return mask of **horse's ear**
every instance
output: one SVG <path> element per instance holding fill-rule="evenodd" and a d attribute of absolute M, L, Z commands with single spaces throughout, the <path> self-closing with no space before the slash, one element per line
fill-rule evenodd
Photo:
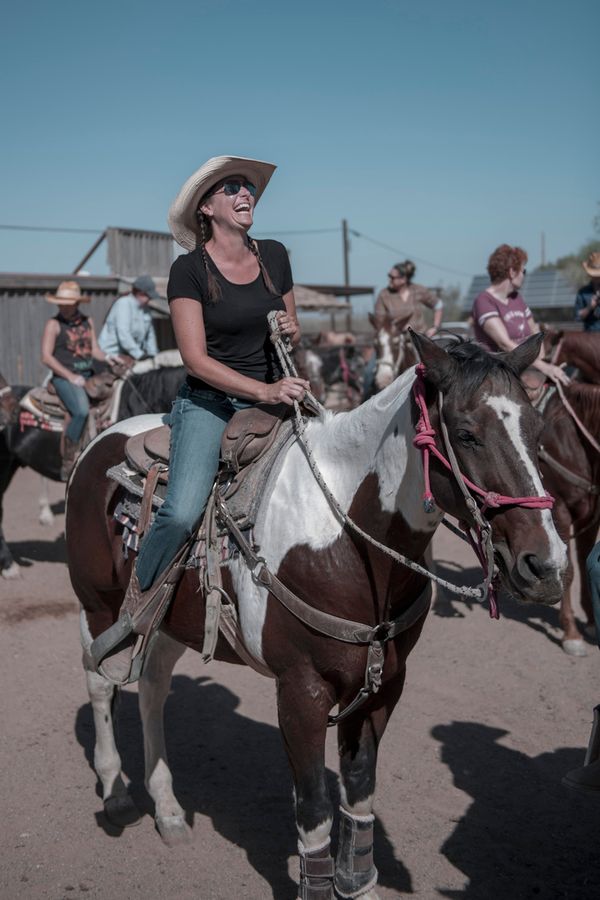
<path fill-rule="evenodd" d="M 425 378 L 440 391 L 445 392 L 450 388 L 458 373 L 458 364 L 444 349 L 423 334 L 414 331 L 409 329 L 411 338 L 421 362 L 425 367 Z"/>
<path fill-rule="evenodd" d="M 536 333 L 528 338 L 518 346 L 510 351 L 498 354 L 498 357 L 504 361 L 506 365 L 519 375 L 527 368 L 532 365 L 538 357 L 543 338 L 543 333 Z"/>

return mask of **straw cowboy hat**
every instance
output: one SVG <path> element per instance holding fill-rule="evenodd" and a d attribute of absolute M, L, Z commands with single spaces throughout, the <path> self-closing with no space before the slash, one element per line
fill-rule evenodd
<path fill-rule="evenodd" d="M 592 277 L 600 277 L 600 251 L 596 251 L 591 253 L 586 261 L 582 263 L 584 270 Z"/>
<path fill-rule="evenodd" d="M 255 204 L 258 202 L 276 168 L 273 164 L 248 158 L 229 156 L 220 156 L 208 160 L 188 179 L 180 190 L 169 211 L 168 222 L 170 230 L 178 244 L 190 251 L 197 247 L 200 230 L 196 213 L 200 200 L 219 182 L 229 177 L 239 175 L 243 176 L 256 186 Z"/>
<path fill-rule="evenodd" d="M 59 284 L 56 294 L 46 294 L 45 299 L 49 302 L 59 305 L 67 305 L 77 303 L 85 303 L 90 302 L 91 298 L 89 295 L 82 295 L 80 285 L 74 281 L 64 281 Z"/>

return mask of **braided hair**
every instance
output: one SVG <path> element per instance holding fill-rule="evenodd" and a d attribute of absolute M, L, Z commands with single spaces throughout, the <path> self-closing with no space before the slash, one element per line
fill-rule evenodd
<path fill-rule="evenodd" d="M 207 279 L 208 295 L 208 301 L 213 304 L 218 302 L 222 296 L 221 285 L 213 273 L 208 263 L 208 256 L 206 250 L 206 244 L 212 236 L 212 230 L 209 218 L 198 209 L 197 216 L 200 230 L 199 243 L 203 264 Z M 248 236 L 248 247 L 257 260 L 264 283 L 269 293 L 278 295 L 271 278 L 263 261 L 256 240 Z"/>

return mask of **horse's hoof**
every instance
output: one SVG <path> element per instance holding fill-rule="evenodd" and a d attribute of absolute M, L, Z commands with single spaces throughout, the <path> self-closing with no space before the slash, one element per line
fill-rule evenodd
<path fill-rule="evenodd" d="M 3 578 L 10 580 L 17 579 L 21 577 L 21 570 L 19 566 L 15 561 L 7 568 L 2 570 L 1 574 Z"/>
<path fill-rule="evenodd" d="M 173 816 L 156 816 L 156 826 L 163 841 L 167 846 L 172 847 L 189 843 L 192 838 L 192 832 L 182 815 L 177 815 Z"/>
<path fill-rule="evenodd" d="M 120 828 L 124 828 L 138 825 L 141 819 L 141 815 L 134 802 L 128 794 L 119 794 L 107 798 L 104 802 L 104 813 L 109 822 L 113 825 Z"/>
<path fill-rule="evenodd" d="M 587 656 L 587 652 L 585 644 L 582 639 L 566 639 L 562 641 L 562 648 L 566 654 L 575 657 L 582 657 Z"/>

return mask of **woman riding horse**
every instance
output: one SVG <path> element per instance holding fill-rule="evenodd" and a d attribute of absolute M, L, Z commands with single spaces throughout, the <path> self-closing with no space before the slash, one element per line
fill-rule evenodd
<path fill-rule="evenodd" d="M 60 283 L 56 294 L 46 294 L 46 299 L 59 307 L 58 314 L 47 322 L 42 336 L 41 351 L 41 362 L 52 371 L 52 384 L 71 417 L 64 434 L 63 460 L 60 479 L 67 481 L 74 464 L 79 444 L 85 428 L 90 407 L 85 388 L 86 380 L 93 375 L 93 359 L 104 361 L 108 359 L 97 343 L 93 321 L 79 310 L 79 304 L 89 302 L 91 298 L 82 294 L 79 284 L 73 280 Z"/>
<path fill-rule="evenodd" d="M 474 321 L 475 339 L 491 352 L 512 350 L 532 334 L 539 333 L 540 329 L 519 291 L 522 286 L 526 273 L 527 253 L 521 248 L 503 244 L 493 251 L 489 258 L 487 268 L 491 283 L 474 301 L 472 312 Z M 569 385 L 569 378 L 561 368 L 544 360 L 542 344 L 538 358 L 534 361 L 533 366 L 553 381 Z"/>
<path fill-rule="evenodd" d="M 412 261 L 406 260 L 392 266 L 388 274 L 388 286 L 379 293 L 375 306 L 374 315 L 369 317 L 377 332 L 383 321 L 387 321 L 404 334 L 408 332 L 409 326 L 413 331 L 424 332 L 430 337 L 436 334 L 441 327 L 443 314 L 443 301 L 424 286 L 412 282 L 417 268 Z M 369 397 L 373 391 L 377 362 L 377 354 L 372 354 L 365 370 L 363 391 L 365 399 Z M 433 326 L 427 329 L 422 307 L 426 307 L 433 311 Z M 378 384 L 375 389 L 381 390 L 383 384 Z M 400 372 L 396 371 L 394 377 Z"/>
<path fill-rule="evenodd" d="M 218 466 L 221 437 L 234 412 L 259 402 L 290 405 L 302 397 L 309 385 L 304 379 L 283 376 L 268 334 L 267 312 L 278 309 L 279 330 L 295 344 L 300 340 L 289 260 L 284 245 L 272 240 L 255 241 L 248 236 L 255 207 L 276 168 L 272 164 L 251 159 L 227 156 L 209 159 L 185 183 L 170 209 L 169 224 L 176 241 L 189 252 L 176 260 L 171 269 L 167 291 L 174 332 L 188 376 L 175 401 L 171 415 L 171 445 L 168 489 L 165 501 L 141 547 L 132 579 L 132 590 L 148 590 L 192 534 L 204 511 Z"/>

